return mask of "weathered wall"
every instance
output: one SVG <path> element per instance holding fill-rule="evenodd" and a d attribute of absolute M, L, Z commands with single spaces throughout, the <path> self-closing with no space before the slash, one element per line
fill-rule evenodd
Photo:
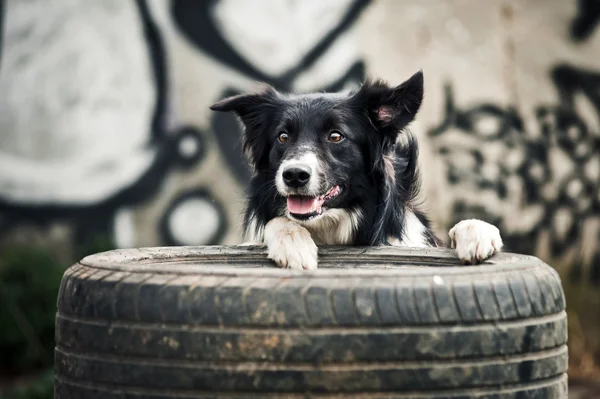
<path fill-rule="evenodd" d="M 600 38 L 596 26 L 600 13 L 597 2 L 568 0 L 424 0 L 299 0 L 215 0 L 211 1 L 159 0 L 54 0 L 4 0 L 2 6 L 0 77 L 0 246 L 20 242 L 39 242 L 67 262 L 77 255 L 77 248 L 103 237 L 122 247 L 152 245 L 238 243 L 243 189 L 249 175 L 239 147 L 239 127 L 231 116 L 210 113 L 208 106 L 224 96 L 254 88 L 259 80 L 287 90 L 338 90 L 358 83 L 367 73 L 397 83 L 423 68 L 426 81 L 426 99 L 414 129 L 421 141 L 425 199 L 441 235 L 459 218 L 479 217 L 499 225 L 510 250 L 538 255 L 558 268 L 569 282 L 568 291 L 581 282 L 600 284 Z M 581 295 L 570 296 L 572 306 L 600 306 L 597 289 L 575 288 Z"/>

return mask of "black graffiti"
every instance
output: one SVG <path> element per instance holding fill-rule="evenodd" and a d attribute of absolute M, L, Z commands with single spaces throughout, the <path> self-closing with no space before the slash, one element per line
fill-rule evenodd
<path fill-rule="evenodd" d="M 166 115 L 168 94 L 167 85 L 167 70 L 165 54 L 165 47 L 158 27 L 151 16 L 146 0 L 136 0 L 136 4 L 141 19 L 144 33 L 150 56 L 156 92 L 156 101 L 151 123 L 151 144 L 158 144 L 164 136 L 167 130 L 166 123 Z"/>
<path fill-rule="evenodd" d="M 90 205 L 52 203 L 37 205 L 25 205 L 0 199 L 0 232 L 7 235 L 14 227 L 24 224 L 34 224 L 40 226 L 46 226 L 53 222 L 67 222 L 74 227 L 74 247 L 86 247 L 96 237 L 112 237 L 114 216 L 117 210 L 125 206 L 131 206 L 145 202 L 157 194 L 166 176 L 175 168 L 187 169 L 198 164 L 203 158 L 205 146 L 204 141 L 205 133 L 193 127 L 184 127 L 174 132 L 168 131 L 165 123 L 168 93 L 165 47 L 159 30 L 150 13 L 146 0 L 136 0 L 136 5 L 143 29 L 154 79 L 153 83 L 156 90 L 155 104 L 150 125 L 148 147 L 155 152 L 154 161 L 146 171 L 131 185 L 123 188 L 112 196 Z"/>
<path fill-rule="evenodd" d="M 515 129 L 522 130 L 523 123 L 521 118 L 514 109 L 510 108 L 504 109 L 496 105 L 489 103 L 485 103 L 463 111 L 457 109 L 454 103 L 452 87 L 448 85 L 445 88 L 446 105 L 445 107 L 446 117 L 439 127 L 434 128 L 430 131 L 430 135 L 435 137 L 443 133 L 448 127 L 453 126 L 463 130 L 468 133 L 475 135 L 484 140 L 489 140 L 508 139 L 507 135 Z M 482 119 L 490 117 L 498 121 L 497 128 L 486 132 L 477 129 L 477 122 Z"/>
<path fill-rule="evenodd" d="M 476 192 L 491 190 L 500 200 L 507 200 L 506 182 L 517 177 L 523 188 L 522 207 L 541 207 L 543 215 L 525 232 L 505 234 L 506 243 L 510 250 L 534 254 L 540 234 L 549 234 L 551 255 L 558 256 L 579 243 L 583 237 L 584 222 L 600 214 L 600 182 L 588 173 L 587 166 L 594 160 L 600 161 L 600 135 L 590 129 L 574 105 L 574 96 L 580 94 L 587 98 L 600 117 L 600 74 L 561 63 L 551 70 L 550 75 L 559 95 L 559 105 L 538 105 L 535 110 L 539 134 L 532 134 L 526 131 L 522 118 L 517 110 L 489 103 L 479 104 L 460 110 L 454 103 L 451 87 L 446 88 L 445 120 L 438 126 L 430 130 L 429 134 L 447 166 L 447 179 L 451 185 L 474 185 Z M 506 224 L 504 216 L 491 213 L 482 206 L 470 205 L 458 199 L 453 206 L 453 223 L 468 217 L 481 217 L 503 228 Z M 452 131 L 457 131 L 474 138 L 483 150 L 450 145 L 442 139 Z M 490 162 L 485 159 L 485 146 L 500 144 L 504 154 L 494 166 L 499 172 L 495 175 L 489 176 L 483 172 Z M 573 172 L 565 174 L 562 170 L 554 170 L 550 153 L 560 150 L 569 165 L 557 166 L 561 168 L 570 166 Z M 590 277 L 600 284 L 600 265 L 594 263 Z M 582 277 L 576 264 L 571 277 Z M 480 127 L 481 119 L 487 121 L 485 130 Z M 466 159 L 470 160 L 469 167 L 459 164 Z M 561 213 L 560 226 L 556 226 L 558 213 Z M 516 154 L 517 161 L 509 160 Z M 594 256 L 600 256 L 600 248 Z"/>
<path fill-rule="evenodd" d="M 0 199 L 0 213 L 3 221 L 0 225 L 0 232 L 7 232 L 20 224 L 33 224 L 41 226 L 46 226 L 53 222 L 68 222 L 75 227 L 74 242 L 75 246 L 86 246 L 88 241 L 98 236 L 111 237 L 113 230 L 113 223 L 115 212 L 124 206 L 130 206 L 146 202 L 150 198 L 158 194 L 162 182 L 168 174 L 177 168 L 188 169 L 196 164 L 203 158 L 204 148 L 204 133 L 192 128 L 187 127 L 177 132 L 170 138 L 164 138 L 157 148 L 157 152 L 153 163 L 134 184 L 123 189 L 105 200 L 91 205 L 63 204 L 24 205 Z M 193 140 L 197 149 L 193 152 L 186 152 L 181 150 L 189 140 Z"/>
<path fill-rule="evenodd" d="M 578 0 L 578 12 L 576 16 L 572 21 L 570 27 L 570 35 L 572 40 L 576 42 L 582 42 L 589 38 L 593 33 L 600 20 L 600 1 L 596 0 Z"/>
<path fill-rule="evenodd" d="M 252 79 L 268 83 L 281 90 L 290 90 L 293 82 L 299 74 L 308 69 L 324 54 L 341 34 L 351 27 L 365 7 L 369 4 L 371 0 L 354 0 L 347 10 L 345 14 L 335 27 L 331 30 L 294 66 L 278 76 L 272 76 L 256 68 L 237 52 L 223 36 L 216 22 L 212 16 L 211 11 L 219 0 L 212 0 L 197 2 L 182 0 L 173 0 L 171 8 L 171 12 L 178 28 L 189 41 L 205 52 L 229 67 L 234 69 Z"/>
<path fill-rule="evenodd" d="M 560 64 L 552 69 L 551 74 L 553 82 L 558 92 L 561 107 L 575 113 L 574 99 L 576 94 L 582 94 L 591 102 L 599 118 L 600 116 L 600 73 L 568 64 Z"/>

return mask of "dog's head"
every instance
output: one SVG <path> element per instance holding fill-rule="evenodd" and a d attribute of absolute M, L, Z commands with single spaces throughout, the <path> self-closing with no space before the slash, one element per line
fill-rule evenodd
<path fill-rule="evenodd" d="M 358 90 L 347 93 L 281 94 L 269 86 L 259 93 L 240 95 L 224 99 L 210 107 L 216 111 L 233 111 L 241 120 L 245 127 L 243 141 L 244 150 L 256 173 L 268 173 L 273 177 L 278 193 L 287 199 L 288 216 L 301 220 L 312 219 L 333 208 L 347 208 L 357 201 L 356 190 L 349 190 L 351 186 L 360 186 L 364 190 L 370 189 L 368 182 L 373 171 L 392 174 L 389 164 L 386 172 L 386 156 L 392 155 L 398 134 L 413 120 L 421 104 L 423 96 L 423 73 L 419 72 L 399 86 L 390 87 L 381 81 L 367 82 Z"/>

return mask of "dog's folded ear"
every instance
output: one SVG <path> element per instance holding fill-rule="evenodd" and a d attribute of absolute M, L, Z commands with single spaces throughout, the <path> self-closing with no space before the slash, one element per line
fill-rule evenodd
<path fill-rule="evenodd" d="M 244 130 L 242 140 L 244 152 L 254 168 L 258 167 L 267 155 L 267 141 L 264 133 L 268 125 L 272 120 L 273 111 L 278 103 L 279 95 L 275 89 L 270 86 L 266 86 L 261 92 L 249 94 L 242 94 L 226 98 L 216 103 L 209 108 L 214 111 L 232 112 L 239 117 L 244 126 Z"/>
<path fill-rule="evenodd" d="M 277 93 L 275 89 L 270 86 L 265 85 L 263 90 L 256 93 L 246 94 L 242 94 L 226 98 L 210 106 L 210 109 L 214 111 L 233 112 L 239 117 L 247 128 L 255 128 L 257 123 L 261 123 L 259 116 L 265 114 L 265 107 L 272 106 L 277 98 Z"/>
<path fill-rule="evenodd" d="M 385 82 L 380 80 L 374 81 L 366 81 L 355 95 L 354 98 L 361 102 L 362 106 L 366 107 L 371 120 L 376 127 L 383 130 L 387 130 L 391 129 L 393 133 L 397 133 L 412 121 L 415 117 L 422 103 L 424 90 L 423 75 L 422 71 L 420 71 L 398 86 L 394 87 L 389 87 Z"/>

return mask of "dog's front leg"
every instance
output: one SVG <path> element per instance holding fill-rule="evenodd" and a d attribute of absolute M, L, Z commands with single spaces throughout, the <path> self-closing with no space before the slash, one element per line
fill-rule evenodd
<path fill-rule="evenodd" d="M 463 264 L 477 264 L 490 257 L 501 250 L 503 243 L 500 234 L 499 229 L 495 226 L 483 221 L 474 219 L 459 221 L 449 232 L 451 243 L 451 247 L 456 249 L 459 258 Z"/>
<path fill-rule="evenodd" d="M 285 217 L 276 217 L 268 222 L 265 227 L 264 239 L 268 249 L 268 257 L 274 261 L 280 267 L 284 268 L 312 270 L 317 269 L 318 257 L 318 250 L 308 230 Z"/>

